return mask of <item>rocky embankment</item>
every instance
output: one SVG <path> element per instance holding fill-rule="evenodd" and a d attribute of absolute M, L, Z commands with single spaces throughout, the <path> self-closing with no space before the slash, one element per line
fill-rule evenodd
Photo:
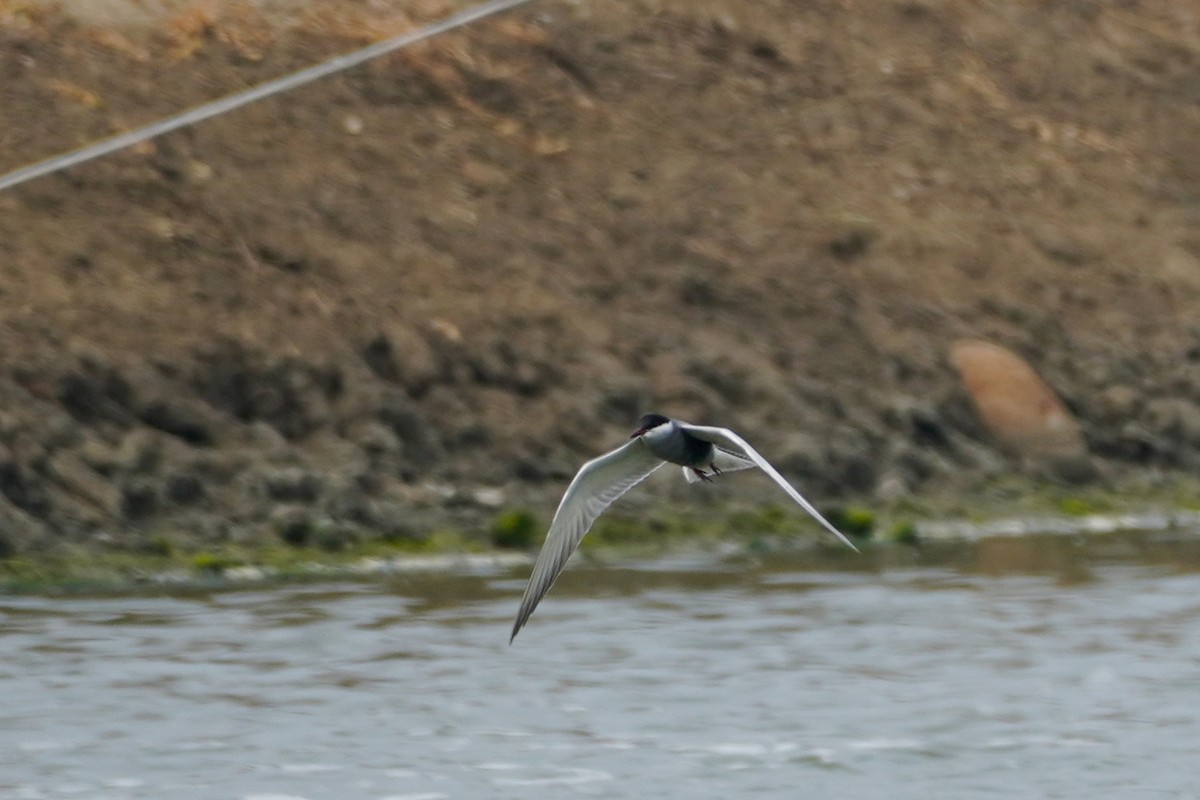
<path fill-rule="evenodd" d="M 148 549 L 419 540 L 446 528 L 483 541 L 498 513 L 532 508 L 544 523 L 578 463 L 621 440 L 639 414 L 651 410 L 739 428 L 817 501 L 922 512 L 971 508 L 1012 477 L 1139 499 L 1148 488 L 1187 481 L 1200 465 L 1200 179 L 1198 168 L 1200 35 L 1177 4 L 1005 4 L 1004 10 L 962 2 L 880 4 L 601 3 L 543 3 L 438 42 L 0 196 L 0 555 L 29 557 L 61 547 Z M 414 20 L 386 7 L 349 13 L 318 2 L 302 15 L 185 7 L 151 25 L 113 24 L 0 2 L 0 153 L 8 169 L 362 44 Z M 1061 400 L 1027 414 L 1068 420 L 1072 446 L 1049 456 L 985 425 L 952 352 L 963 339 L 994 341 L 1023 356 Z M 769 484 L 701 495 L 664 479 L 642 495 L 722 506 L 776 499 Z"/>

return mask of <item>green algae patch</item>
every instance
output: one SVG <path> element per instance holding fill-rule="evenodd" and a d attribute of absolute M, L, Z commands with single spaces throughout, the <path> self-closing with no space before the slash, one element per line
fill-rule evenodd
<path fill-rule="evenodd" d="M 828 518 L 832 525 L 837 528 L 850 538 L 856 540 L 866 540 L 872 538 L 877 522 L 877 512 L 863 506 L 852 505 L 833 510 L 828 514 Z"/>
<path fill-rule="evenodd" d="M 498 514 L 493 520 L 490 526 L 490 540 L 495 546 L 503 548 L 528 548 L 535 545 L 541 532 L 541 527 L 536 515 L 528 509 L 509 509 Z"/>
<path fill-rule="evenodd" d="M 213 573 L 218 573 L 231 568 L 242 565 L 242 561 L 230 554 L 205 551 L 196 554 L 192 557 L 191 564 L 192 568 L 200 572 Z"/>
<path fill-rule="evenodd" d="M 188 530 L 147 531 L 124 546 L 98 540 L 0 557 L 0 593 L 115 592 L 159 587 L 211 589 L 264 581 L 340 579 L 423 568 L 453 570 L 466 563 L 525 565 L 534 558 L 547 528 L 533 510 L 515 505 L 471 528 L 400 529 L 393 535 L 358 528 L 330 543 L 321 535 L 323 519 L 305 521 L 302 535 L 283 536 L 279 523 L 239 532 L 237 540 L 202 543 Z M 870 540 L 882 547 L 986 538 L 1072 530 L 1085 533 L 1145 524 L 1147 529 L 1190 527 L 1200 504 L 1200 481 L 1122 485 L 1120 489 L 1067 486 L 1021 476 L 1004 475 L 993 481 L 979 481 L 967 489 L 900 497 L 887 502 L 819 506 L 834 525 L 858 541 Z M 744 504 L 671 501 L 616 506 L 600 517 L 581 549 L 608 558 L 651 558 L 668 552 L 695 549 L 752 557 L 817 547 L 839 552 L 837 564 L 868 563 L 839 544 L 800 509 L 788 503 Z"/>
<path fill-rule="evenodd" d="M 97 550 L 67 546 L 33 557 L 0 559 L 0 593 L 66 593 L 134 590 L 150 587 L 210 587 L 261 581 L 348 577 L 365 573 L 362 565 L 412 557 L 486 552 L 486 544 L 452 529 L 433 531 L 420 540 L 403 539 L 397 540 L 380 539 L 351 543 L 332 551 L 317 540 L 298 546 L 267 538 L 258 543 L 225 543 L 198 548 L 176 543 L 169 548 L 160 546 Z"/>
<path fill-rule="evenodd" d="M 918 542 L 919 538 L 917 525 L 913 522 L 908 520 L 894 522 L 888 532 L 887 539 L 893 542 L 903 544 L 914 544 Z"/>
<path fill-rule="evenodd" d="M 1117 506 L 1111 498 L 1092 494 L 1087 496 L 1072 495 L 1058 498 L 1055 503 L 1056 510 L 1067 516 L 1076 517 L 1081 517 L 1099 514 L 1113 513 L 1118 510 Z"/>
<path fill-rule="evenodd" d="M 37 558 L 12 558 L 0 560 L 0 592 L 14 593 L 63 592 L 87 591 L 134 585 L 153 575 L 163 575 L 181 568 L 178 560 L 154 553 L 122 551 L 98 553 L 79 548 L 62 548 L 50 553 L 40 553 Z"/>
<path fill-rule="evenodd" d="M 784 533 L 790 528 L 795 528 L 798 517 L 778 504 L 766 504 L 759 507 L 737 511 L 729 516 L 728 523 L 730 529 L 736 533 L 758 534 L 771 533 Z"/>

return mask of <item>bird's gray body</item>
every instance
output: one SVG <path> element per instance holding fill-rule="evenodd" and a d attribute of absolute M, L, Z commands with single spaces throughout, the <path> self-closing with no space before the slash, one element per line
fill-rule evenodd
<path fill-rule="evenodd" d="M 690 434 L 675 420 L 668 420 L 668 422 L 646 432 L 639 437 L 651 453 L 663 461 L 689 468 L 701 469 L 712 465 L 716 448 L 712 443 L 698 438 Z"/>
<path fill-rule="evenodd" d="M 560 574 L 579 543 L 595 521 L 609 505 L 666 463 L 680 465 L 687 481 L 711 480 L 716 474 L 758 467 L 824 527 L 852 549 L 858 549 L 833 526 L 752 447 L 730 429 L 693 425 L 653 413 L 643 417 L 630 440 L 621 446 L 584 464 L 568 487 L 559 505 L 526 587 L 510 638 L 511 642 Z"/>

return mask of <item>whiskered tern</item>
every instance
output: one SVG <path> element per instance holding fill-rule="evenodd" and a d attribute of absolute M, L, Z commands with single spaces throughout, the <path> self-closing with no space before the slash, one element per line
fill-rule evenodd
<path fill-rule="evenodd" d="M 709 481 L 720 473 L 757 467 L 767 474 L 797 503 L 831 533 L 857 552 L 855 545 L 822 516 L 775 468 L 741 437 L 729 429 L 694 425 L 657 414 L 646 414 L 640 421 L 629 442 L 584 464 L 573 479 L 560 502 L 524 593 L 510 638 L 510 644 L 563 570 L 568 560 L 595 521 L 609 505 L 666 463 L 680 465 L 688 482 Z"/>

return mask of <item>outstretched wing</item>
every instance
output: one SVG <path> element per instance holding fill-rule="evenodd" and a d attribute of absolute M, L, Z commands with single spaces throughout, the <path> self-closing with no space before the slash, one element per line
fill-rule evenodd
<path fill-rule="evenodd" d="M 702 440 L 710 442 L 719 448 L 742 453 L 766 473 L 796 502 L 823 526 L 848 546 L 857 552 L 858 548 L 829 522 L 793 487 L 789 484 L 775 468 L 742 438 L 731 430 L 723 428 L 690 425 L 681 423 L 681 427 L 690 434 Z"/>
<path fill-rule="evenodd" d="M 741 455 L 716 447 L 713 459 L 717 473 L 731 472 L 758 467 L 755 462 Z M 691 467 L 684 467 L 682 471 L 684 476 L 688 483 L 695 483 L 702 480 Z"/>
<path fill-rule="evenodd" d="M 564 568 L 569 558 L 600 514 L 617 499 L 665 463 L 651 453 L 639 437 L 619 448 L 585 463 L 570 484 L 559 505 L 526 587 L 510 638 L 510 644 Z"/>

